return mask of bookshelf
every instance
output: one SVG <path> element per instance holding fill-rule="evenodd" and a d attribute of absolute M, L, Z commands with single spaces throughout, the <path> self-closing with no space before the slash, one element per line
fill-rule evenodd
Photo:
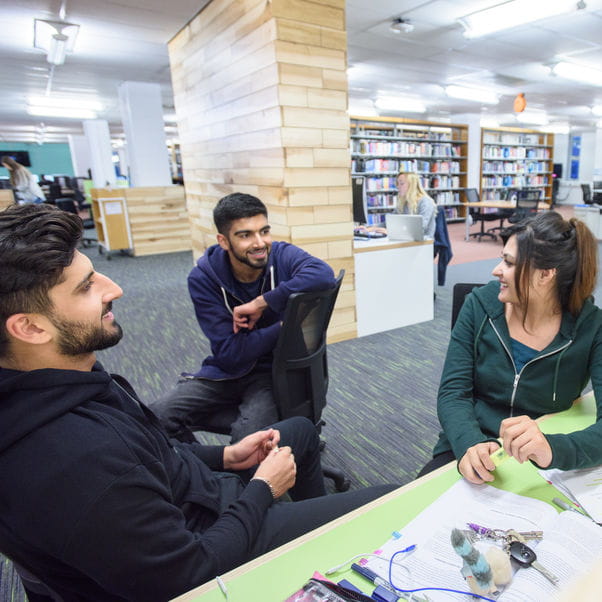
<path fill-rule="evenodd" d="M 509 189 L 538 189 L 542 191 L 541 200 L 549 204 L 552 202 L 552 182 L 554 134 L 517 128 L 482 128 L 481 133 L 481 182 L 480 195 L 482 200 L 504 200 Z"/>
<path fill-rule="evenodd" d="M 367 219 L 369 224 L 382 224 L 386 213 L 393 211 L 397 206 L 396 176 L 400 169 L 418 173 L 423 186 L 427 192 L 445 212 L 448 220 L 464 219 L 466 209 L 461 205 L 467 184 L 468 126 L 390 117 L 351 117 L 350 139 L 352 177 L 364 176 L 366 189 Z"/>

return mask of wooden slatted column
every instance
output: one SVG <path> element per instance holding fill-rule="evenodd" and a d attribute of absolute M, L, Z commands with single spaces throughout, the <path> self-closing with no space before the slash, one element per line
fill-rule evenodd
<path fill-rule="evenodd" d="M 287 240 L 328 261 L 336 272 L 343 267 L 347 272 L 329 331 L 329 341 L 356 337 L 349 142 L 349 120 L 347 112 L 346 43 L 344 0 L 212 0 L 169 44 L 186 191 L 195 255 L 199 255 L 216 240 L 211 213 L 218 199 L 234 190 L 256 195 L 266 203 L 275 240 Z"/>

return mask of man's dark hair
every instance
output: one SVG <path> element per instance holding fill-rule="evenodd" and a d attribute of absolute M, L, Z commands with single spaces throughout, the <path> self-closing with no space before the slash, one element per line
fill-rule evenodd
<path fill-rule="evenodd" d="M 72 263 L 75 251 L 82 234 L 82 222 L 78 216 L 45 204 L 13 205 L 0 213 L 0 357 L 6 356 L 9 342 L 6 326 L 6 319 L 17 313 L 47 313 L 53 307 L 48 295 L 48 291 L 63 280 L 63 270 Z"/>
<path fill-rule="evenodd" d="M 228 235 L 232 222 L 239 219 L 253 217 L 261 214 L 267 217 L 267 208 L 261 200 L 254 196 L 242 193 L 232 193 L 222 198 L 215 207 L 213 213 L 214 222 L 218 232 L 226 236 Z"/>

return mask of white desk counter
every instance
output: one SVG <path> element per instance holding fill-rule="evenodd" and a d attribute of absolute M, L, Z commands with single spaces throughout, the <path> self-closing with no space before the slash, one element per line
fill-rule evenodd
<path fill-rule="evenodd" d="M 390 241 L 386 238 L 354 241 L 355 280 L 358 336 L 364 336 L 433 319 L 434 284 L 433 269 L 433 241 L 409 242 Z"/>

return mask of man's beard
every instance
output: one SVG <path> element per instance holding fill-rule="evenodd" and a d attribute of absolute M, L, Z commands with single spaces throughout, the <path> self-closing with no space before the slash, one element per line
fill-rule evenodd
<path fill-rule="evenodd" d="M 111 347 L 117 344 L 121 339 L 123 335 L 122 329 L 118 323 L 113 320 L 112 327 L 112 332 L 106 330 L 100 325 L 96 327 L 90 324 L 82 322 L 74 322 L 61 319 L 52 314 L 49 318 L 59 333 L 59 338 L 57 342 L 60 353 L 67 356 L 75 356 L 84 355 Z"/>
<path fill-rule="evenodd" d="M 247 254 L 243 255 L 238 254 L 234 249 L 232 245 L 229 245 L 235 258 L 240 262 L 250 267 L 258 270 L 262 270 L 267 264 L 269 259 L 271 248 L 266 245 L 266 254 L 265 258 L 254 262 L 251 260 Z"/>

